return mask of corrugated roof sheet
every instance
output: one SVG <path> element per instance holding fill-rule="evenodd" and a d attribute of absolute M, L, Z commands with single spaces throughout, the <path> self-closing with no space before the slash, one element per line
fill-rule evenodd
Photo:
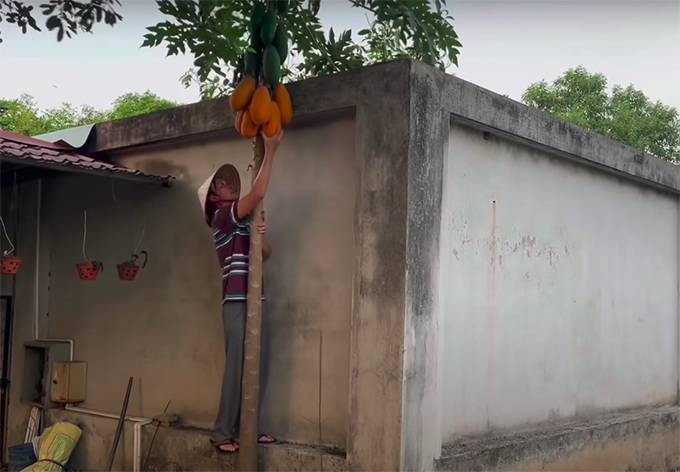
<path fill-rule="evenodd" d="M 63 130 L 33 136 L 33 138 L 46 141 L 52 143 L 63 142 L 77 149 L 85 145 L 95 125 L 94 124 L 90 124 L 72 128 L 68 128 Z"/>
<path fill-rule="evenodd" d="M 37 161 L 42 164 L 61 166 L 71 166 L 86 170 L 112 174 L 122 174 L 155 180 L 167 181 L 173 178 L 169 176 L 158 176 L 104 162 L 80 154 L 73 148 L 63 143 L 53 143 L 5 131 L 0 130 L 0 155 L 29 161 Z M 26 162 L 27 166 L 31 166 L 31 162 Z"/>

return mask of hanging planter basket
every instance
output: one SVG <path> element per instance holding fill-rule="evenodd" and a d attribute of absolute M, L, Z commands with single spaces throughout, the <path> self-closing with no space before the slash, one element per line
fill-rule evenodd
<path fill-rule="evenodd" d="M 76 267 L 80 280 L 85 281 L 96 281 L 99 275 L 104 270 L 104 266 L 102 262 L 97 260 L 93 260 L 88 257 L 85 252 L 87 233 L 87 211 L 83 210 L 83 233 L 82 252 L 85 262 L 77 263 Z"/>
<path fill-rule="evenodd" d="M 99 261 L 87 261 L 89 262 L 75 264 L 76 266 L 80 280 L 87 281 L 93 281 L 97 279 L 100 273 L 104 271 L 103 264 Z"/>
<path fill-rule="evenodd" d="M 13 275 L 17 274 L 21 264 L 23 258 L 17 256 L 4 255 L 6 256 L 2 256 L 0 270 L 1 274 L 6 275 Z"/>
<path fill-rule="evenodd" d="M 146 251 L 141 251 L 141 252 L 132 254 L 131 259 L 122 263 L 117 265 L 119 279 L 125 281 L 133 281 L 140 269 L 145 268 L 148 260 L 148 255 Z M 137 260 L 142 256 L 144 256 L 144 260 L 141 266 L 137 265 Z"/>

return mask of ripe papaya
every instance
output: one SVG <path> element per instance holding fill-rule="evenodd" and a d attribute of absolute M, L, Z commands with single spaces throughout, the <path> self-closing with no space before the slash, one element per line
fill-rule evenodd
<path fill-rule="evenodd" d="M 284 14 L 287 12 L 289 4 L 289 0 L 277 0 L 276 5 L 277 9 L 279 13 Z"/>
<path fill-rule="evenodd" d="M 270 45 L 271 45 L 275 35 L 277 27 L 277 16 L 276 11 L 270 9 L 265 13 L 260 30 L 260 37 L 265 48 Z"/>
<path fill-rule="evenodd" d="M 247 50 L 245 53 L 245 68 L 244 70 L 246 74 L 250 74 L 255 75 L 261 64 L 262 58 L 261 54 Z"/>
<path fill-rule="evenodd" d="M 281 117 L 278 105 L 274 102 L 272 102 L 272 107 L 270 119 L 267 123 L 263 128 L 264 135 L 268 137 L 271 137 L 278 133 L 281 128 Z"/>
<path fill-rule="evenodd" d="M 263 19 L 267 10 L 266 4 L 263 2 L 257 2 L 253 8 L 251 15 L 250 22 L 251 30 L 259 31 L 263 21 Z"/>
<path fill-rule="evenodd" d="M 281 74 L 281 61 L 278 53 L 275 47 L 273 45 L 265 48 L 263 59 L 263 70 L 266 83 L 271 86 L 274 86 L 280 82 Z"/>
<path fill-rule="evenodd" d="M 235 128 L 239 134 L 242 134 L 241 128 L 242 128 L 243 119 L 246 112 L 246 110 L 241 110 L 236 113 L 235 118 Z"/>
<path fill-rule="evenodd" d="M 274 89 L 274 93 L 275 101 L 278 107 L 280 113 L 281 123 L 282 126 L 286 126 L 291 122 L 293 114 L 292 111 L 292 105 L 290 96 L 288 92 L 283 84 L 277 84 Z"/>
<path fill-rule="evenodd" d="M 254 93 L 249 109 L 250 116 L 253 122 L 258 125 L 264 125 L 269 121 L 271 114 L 272 107 L 269 89 L 262 84 Z"/>
<path fill-rule="evenodd" d="M 278 53 L 280 60 L 280 64 L 284 64 L 286 60 L 288 53 L 288 34 L 286 30 L 283 25 L 278 25 L 275 36 L 273 41 L 273 45 L 276 49 Z"/>
<path fill-rule="evenodd" d="M 256 89 L 257 84 L 254 76 L 250 75 L 245 75 L 241 81 L 233 92 L 230 97 L 230 108 L 235 112 L 245 109 L 250 102 Z"/>
<path fill-rule="evenodd" d="M 243 119 L 241 126 L 241 135 L 247 138 L 254 138 L 258 134 L 260 127 L 258 124 L 254 123 L 251 117 L 251 107 L 248 107 L 248 109 L 244 110 Z"/>

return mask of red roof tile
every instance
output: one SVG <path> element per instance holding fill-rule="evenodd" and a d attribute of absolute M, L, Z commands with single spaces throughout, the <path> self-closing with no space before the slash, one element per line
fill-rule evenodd
<path fill-rule="evenodd" d="M 6 131 L 0 130 L 0 155 L 30 161 L 38 161 L 43 164 L 62 166 L 71 166 L 104 173 L 115 173 L 161 180 L 170 180 L 171 176 L 158 176 L 104 162 L 78 154 L 77 150 L 65 144 L 48 142 Z M 26 165 L 31 165 L 28 161 Z"/>

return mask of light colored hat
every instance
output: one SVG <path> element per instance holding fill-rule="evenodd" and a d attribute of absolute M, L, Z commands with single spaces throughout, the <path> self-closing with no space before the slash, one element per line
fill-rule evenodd
<path fill-rule="evenodd" d="M 205 182 L 200 186 L 197 192 L 199 202 L 203 211 L 208 218 L 208 210 L 207 205 L 208 201 L 207 199 L 210 189 L 210 187 L 213 181 L 217 176 L 236 186 L 236 193 L 240 194 L 241 183 L 240 180 L 240 176 L 237 169 L 231 164 L 225 164 L 221 166 L 207 178 Z"/>

